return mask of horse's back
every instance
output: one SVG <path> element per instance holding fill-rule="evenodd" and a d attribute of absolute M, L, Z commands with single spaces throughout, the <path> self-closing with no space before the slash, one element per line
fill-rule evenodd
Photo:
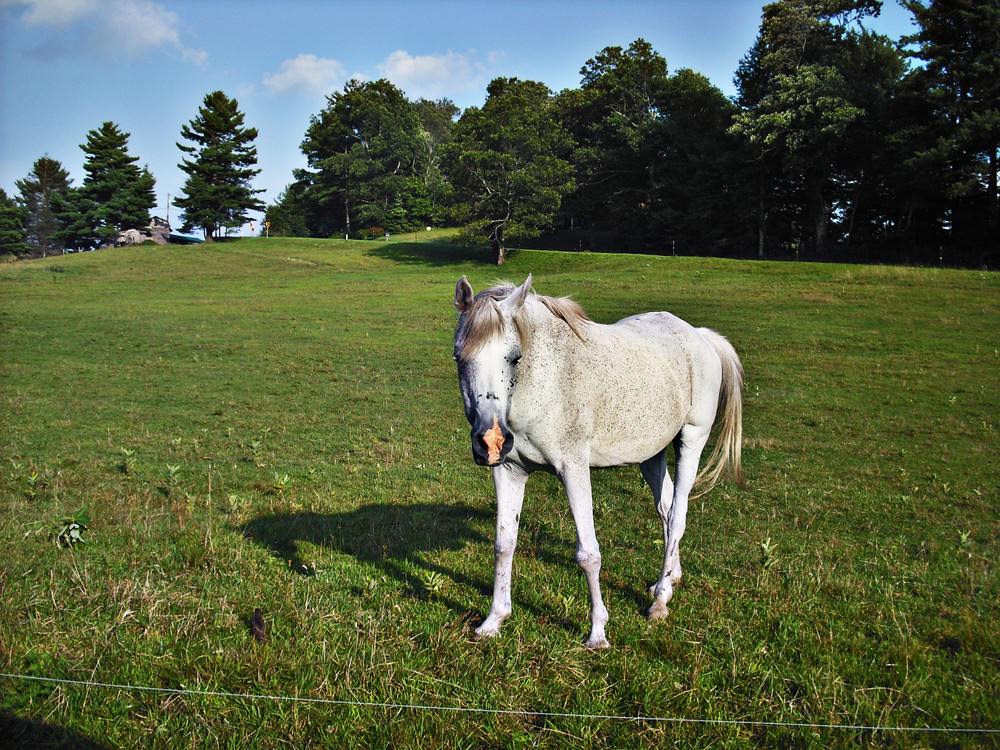
<path fill-rule="evenodd" d="M 621 338 L 622 346 L 634 341 L 651 352 L 651 357 L 665 361 L 668 367 L 688 370 L 693 367 L 696 372 L 689 373 L 696 380 L 702 376 L 702 370 L 714 371 L 718 363 L 718 355 L 706 329 L 697 328 L 668 311 L 641 313 L 621 320 L 607 327 Z"/>
<path fill-rule="evenodd" d="M 698 330 L 682 319 L 671 313 L 664 311 L 656 311 L 637 314 L 622 319 L 608 327 L 618 330 L 630 330 L 647 337 L 670 336 L 668 343 L 676 343 L 676 337 L 688 338 Z"/>

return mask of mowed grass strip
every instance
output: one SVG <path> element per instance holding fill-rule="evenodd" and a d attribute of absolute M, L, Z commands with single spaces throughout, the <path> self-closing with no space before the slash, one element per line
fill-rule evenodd
<path fill-rule="evenodd" d="M 525 712 L 517 715 L 281 702 L 188 694 L 160 694 L 0 679 L 0 728 L 28 743 L 42 736 L 89 738 L 111 747 L 327 746 L 542 747 L 636 746 L 975 747 L 1000 745 L 996 735 L 831 729 L 822 726 L 997 729 L 1000 708 L 998 396 L 1000 392 L 1000 277 L 985 272 L 519 251 L 501 273 L 519 282 L 531 271 L 539 293 L 572 296 L 600 322 L 662 308 L 729 336 L 747 367 L 744 458 L 750 489 L 723 485 L 692 505 L 682 551 L 686 572 L 667 621 L 652 626 L 642 615 L 663 554 L 658 519 L 637 469 L 594 472 L 594 496 L 612 649 L 602 654 L 584 650 L 589 601 L 574 559 L 574 529 L 562 488 L 542 474 L 530 480 L 515 565 L 514 613 L 497 641 L 472 643 L 469 630 L 488 609 L 492 580 L 493 492 L 488 471 L 472 465 L 451 354 L 454 283 L 465 273 L 478 291 L 499 275 L 482 257 L 432 233 L 373 243 L 271 239 L 182 248 L 132 247 L 0 267 L 0 493 L 0 670 L 8 673 L 202 691 Z M 56 533 L 86 507 L 85 545 L 60 549 Z M 555 717 L 545 713 L 682 718 L 686 723 Z M 267 641 L 257 643 L 248 624 L 256 607 L 266 619 Z"/>

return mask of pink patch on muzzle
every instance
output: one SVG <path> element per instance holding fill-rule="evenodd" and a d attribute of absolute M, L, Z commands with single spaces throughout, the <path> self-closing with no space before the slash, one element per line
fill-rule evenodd
<path fill-rule="evenodd" d="M 483 435 L 483 440 L 488 449 L 488 460 L 491 464 L 499 462 L 504 441 L 503 435 L 498 423 L 498 418 L 494 415 L 493 422 L 493 427 Z"/>

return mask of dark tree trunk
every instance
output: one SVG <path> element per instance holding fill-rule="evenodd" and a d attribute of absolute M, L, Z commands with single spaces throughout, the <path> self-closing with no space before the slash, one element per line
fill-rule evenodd
<path fill-rule="evenodd" d="M 765 224 L 766 220 L 765 203 L 765 189 L 763 180 L 761 178 L 759 188 L 758 219 L 758 256 L 759 260 L 764 260 L 765 256 Z"/>
<path fill-rule="evenodd" d="M 808 214 L 812 225 L 809 229 L 812 235 L 813 252 L 818 256 L 823 257 L 826 251 L 827 229 L 827 213 L 822 191 L 822 182 L 817 176 L 809 180 L 808 193 Z"/>
<path fill-rule="evenodd" d="M 505 249 L 503 243 L 503 224 L 495 224 L 490 236 L 492 247 L 494 265 L 501 266 L 505 259 Z"/>

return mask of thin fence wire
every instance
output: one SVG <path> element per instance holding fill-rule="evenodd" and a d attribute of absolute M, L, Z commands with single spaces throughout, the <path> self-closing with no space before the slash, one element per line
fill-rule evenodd
<path fill-rule="evenodd" d="M 1000 729 L 959 727 L 931 727 L 875 726 L 829 723 L 789 722 L 733 719 L 712 719 L 634 715 L 594 714 L 521 710 L 366 701 L 231 692 L 158 687 L 0 673 L 0 679 L 17 680 L 82 687 L 176 695 L 235 699 L 249 701 L 268 701 L 395 710 L 404 710 L 447 713 L 468 713 L 560 719 L 623 721 L 751 727 L 854 731 L 865 732 L 1000 735 Z"/>

